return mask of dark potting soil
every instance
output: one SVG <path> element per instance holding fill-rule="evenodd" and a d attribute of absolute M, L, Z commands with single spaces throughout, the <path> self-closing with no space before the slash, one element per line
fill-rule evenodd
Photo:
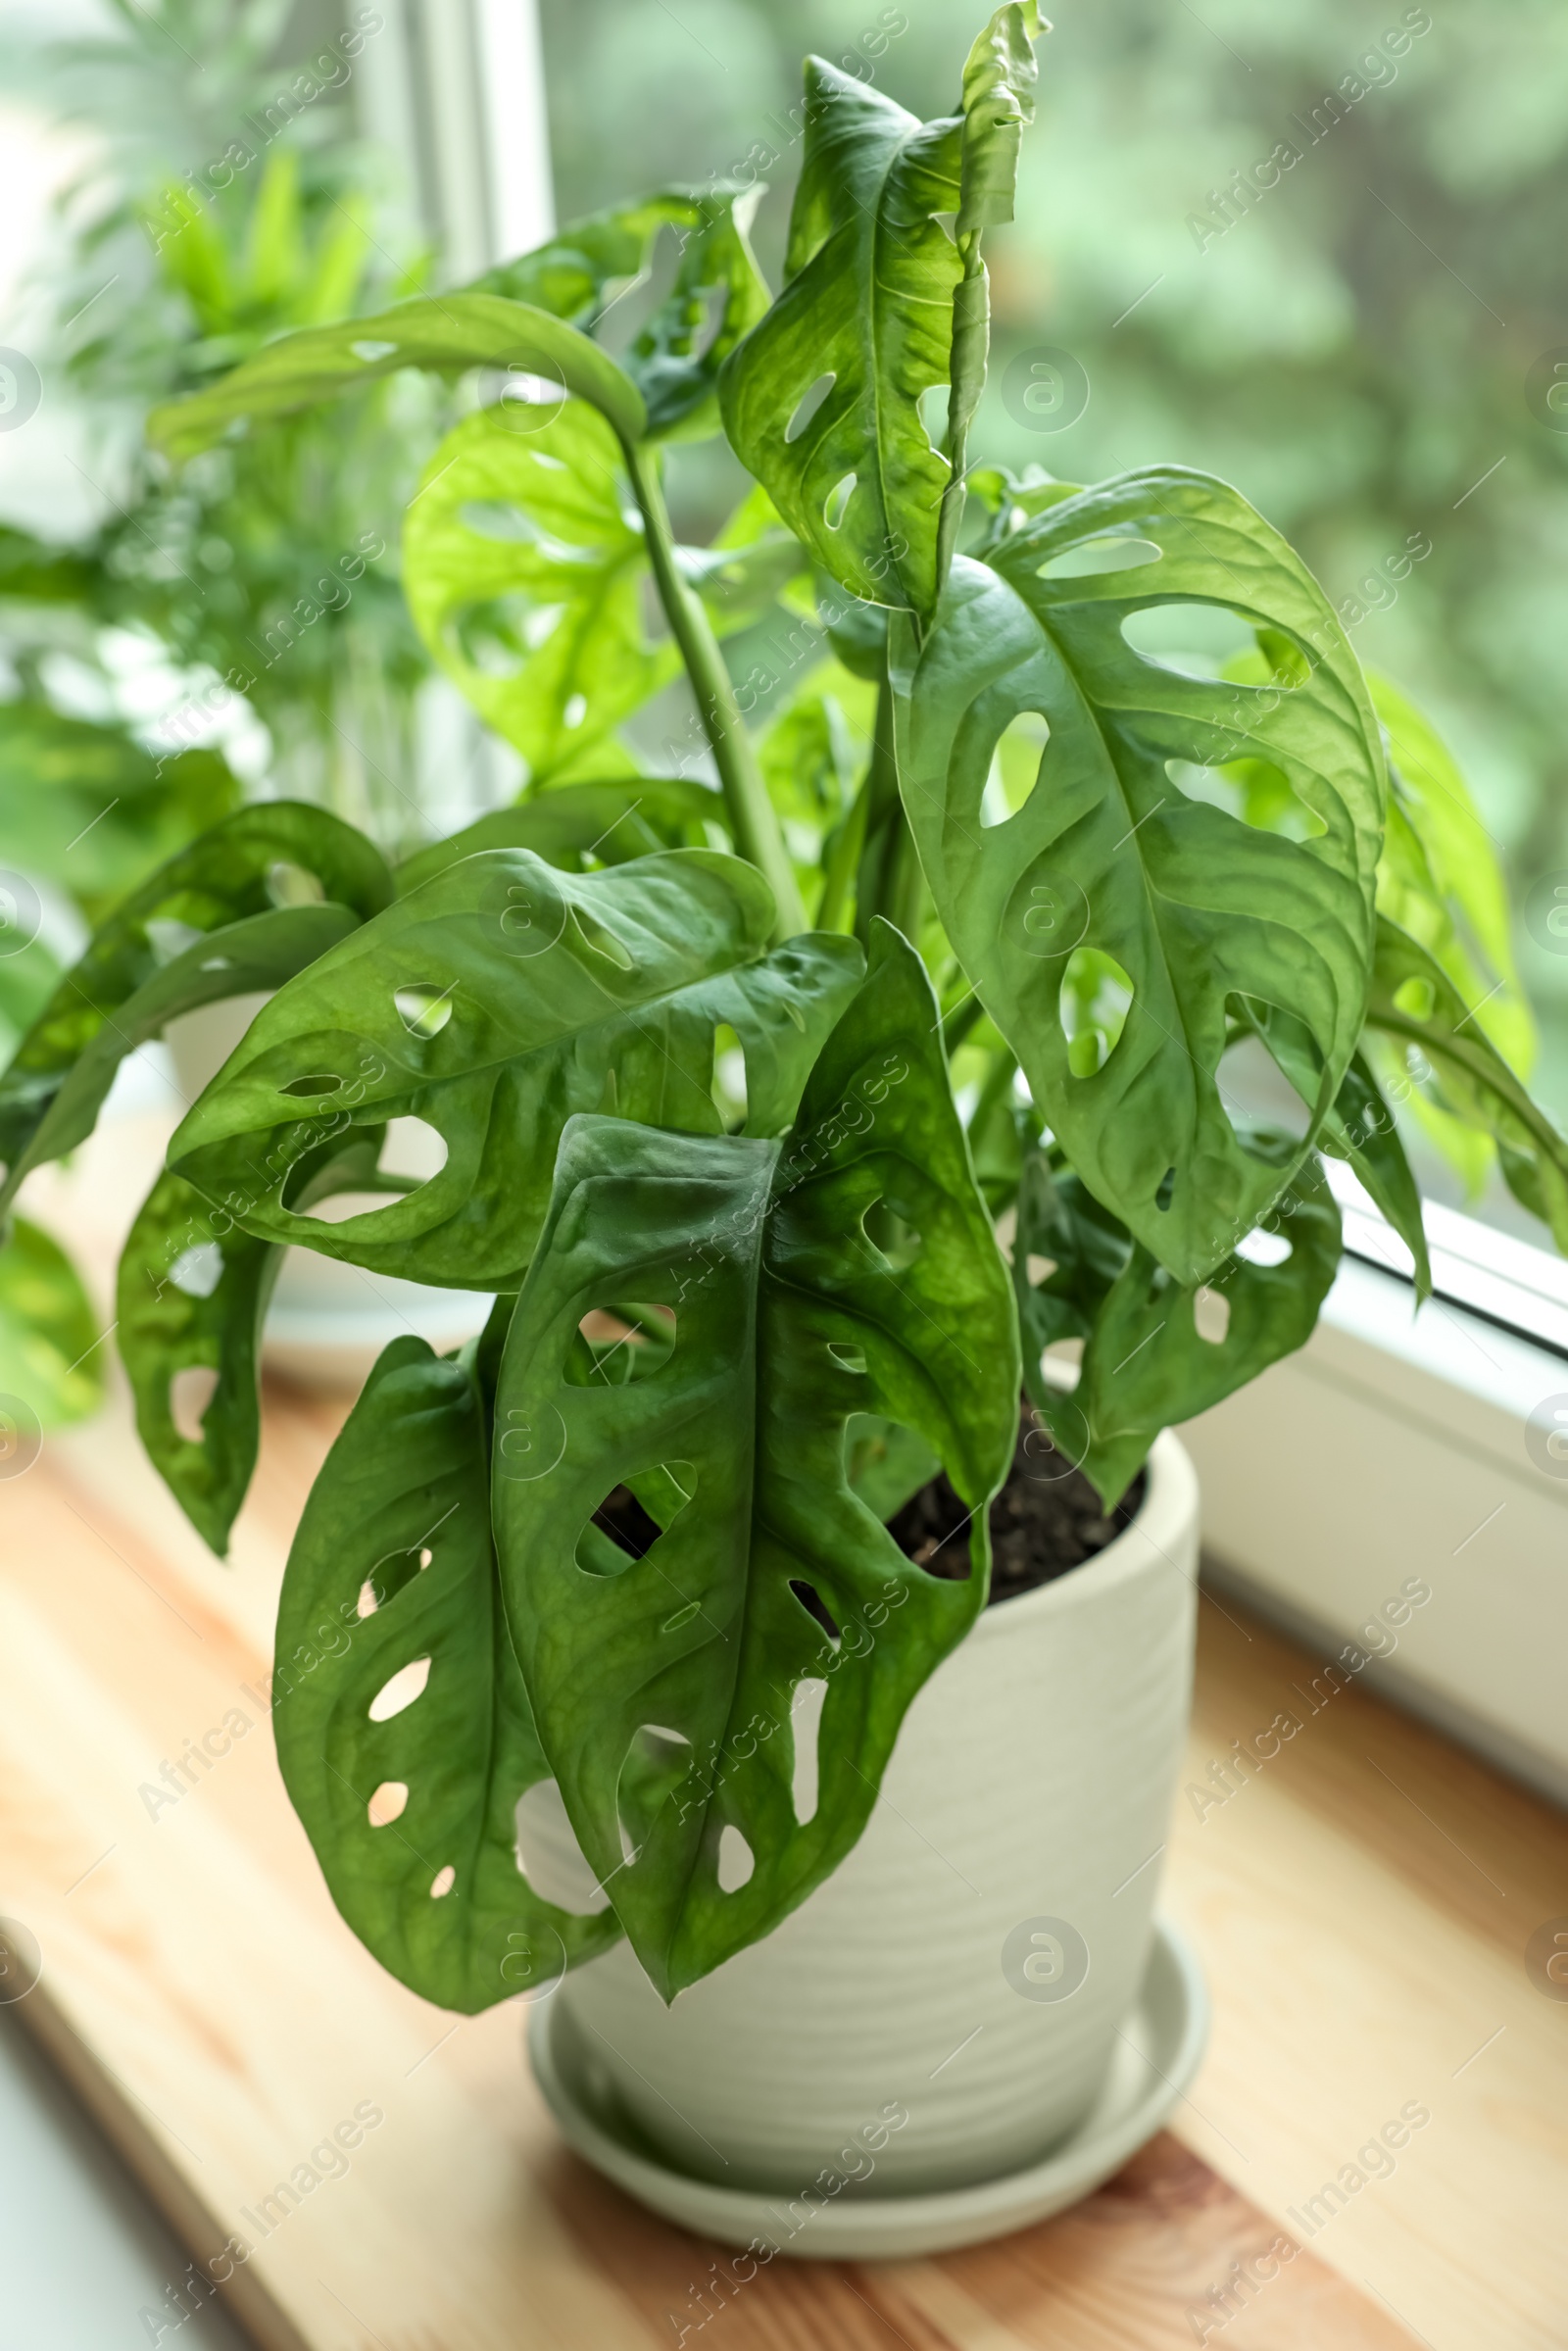
<path fill-rule="evenodd" d="M 1121 1500 L 1107 1514 L 1093 1484 L 1054 1445 L 1027 1400 L 1023 1400 L 1012 1467 L 989 1513 L 993 1559 L 989 1603 L 1016 1596 L 1051 1581 L 1093 1558 L 1129 1524 L 1143 1501 L 1147 1474 L 1141 1471 Z M 968 1531 L 972 1514 L 943 1472 L 919 1491 L 889 1522 L 889 1529 L 905 1553 L 933 1575 L 960 1581 L 970 1573 Z"/>
<path fill-rule="evenodd" d="M 1095 1556 L 1130 1523 L 1144 1497 L 1147 1474 L 1141 1471 L 1121 1500 L 1107 1513 L 1090 1480 L 1064 1459 L 1025 1399 L 1021 1402 L 1018 1439 L 1008 1478 L 989 1508 L 993 1557 L 990 1603 L 1015 1596 L 1053 1580 Z M 919 1490 L 892 1518 L 888 1528 L 906 1554 L 936 1577 L 962 1581 L 970 1572 L 968 1531 L 972 1514 L 943 1473 Z M 660 1527 L 626 1487 L 616 1487 L 594 1514 L 594 1522 L 632 1560 L 640 1559 L 658 1538 Z M 837 1632 L 813 1587 L 801 1582 L 794 1589 L 831 1635 Z"/>

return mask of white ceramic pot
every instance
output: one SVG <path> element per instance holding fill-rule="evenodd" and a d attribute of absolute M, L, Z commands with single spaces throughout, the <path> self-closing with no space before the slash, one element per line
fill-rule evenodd
<path fill-rule="evenodd" d="M 999 2179 L 1038 2160 L 1072 2131 L 1093 2106 L 1143 1981 L 1190 1700 L 1198 1544 L 1197 1478 L 1179 1442 L 1167 1432 L 1154 1444 L 1145 1498 L 1135 1521 L 1093 1560 L 1036 1591 L 992 1606 L 910 1705 L 867 1830 L 837 1872 L 773 1933 L 663 2006 L 624 1943 L 568 1977 L 556 1995 L 648 2142 L 685 2175 L 791 2194 L 896 2109 L 907 2117 L 882 2135 L 864 2192 L 910 2195 Z"/>

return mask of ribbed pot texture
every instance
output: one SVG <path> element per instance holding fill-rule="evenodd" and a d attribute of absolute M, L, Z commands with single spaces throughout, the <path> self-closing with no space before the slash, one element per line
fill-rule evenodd
<path fill-rule="evenodd" d="M 1198 1481 L 1181 1444 L 1167 1432 L 1154 1445 L 1145 1500 L 1134 1522 L 1093 1560 L 1034 1592 L 992 1606 L 910 1705 L 867 1830 L 837 1872 L 775 1931 L 663 2007 L 625 1943 L 568 1977 L 557 1994 L 647 2137 L 682 2171 L 722 2183 L 800 2193 L 825 2165 L 859 2173 L 860 2193 L 929 2192 L 1005 2176 L 1048 2154 L 1091 2109 L 1142 1979 L 1190 1700 L 1198 1544 Z"/>

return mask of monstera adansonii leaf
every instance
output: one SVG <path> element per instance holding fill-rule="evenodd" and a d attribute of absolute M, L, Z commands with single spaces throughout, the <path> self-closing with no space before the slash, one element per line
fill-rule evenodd
<path fill-rule="evenodd" d="M 546 1900 L 520 1872 L 517 1801 L 549 1777 L 503 1610 L 490 1524 L 488 1400 L 480 1347 L 445 1361 L 411 1335 L 385 1349 L 314 1486 L 290 1554 L 279 1607 L 273 1718 L 282 1776 L 341 1914 L 393 1976 L 438 2005 L 467 2014 L 555 1982 L 567 1962 L 591 1956 L 619 1936 L 609 1903 L 577 1912 Z"/>
<path fill-rule="evenodd" d="M 411 612 L 430 652 L 484 719 L 521 753 L 536 784 L 583 756 L 680 671 L 674 639 L 648 633 L 650 568 L 643 524 L 617 435 L 591 404 L 571 399 L 552 410 L 500 402 L 465 417 L 433 453 L 404 523 L 403 575 Z M 805 560 L 794 535 L 777 528 L 745 546 L 712 553 L 683 550 L 684 566 L 718 634 L 727 635 L 760 617 Z"/>
<path fill-rule="evenodd" d="M 623 353 L 623 366 L 645 400 L 651 438 L 677 432 L 683 437 L 717 429 L 712 398 L 719 368 L 738 341 L 765 313 L 770 298 L 746 236 L 762 185 L 716 179 L 705 187 L 672 187 L 569 223 L 543 246 L 485 273 L 465 290 L 495 293 L 547 310 L 592 333 L 614 281 L 635 280 L 649 273 L 660 230 L 673 231 L 679 256 L 671 286 Z"/>
<path fill-rule="evenodd" d="M 1301 1157 L 1339 1092 L 1360 1033 L 1372 967 L 1374 886 L 1386 787 L 1378 731 L 1359 667 L 1331 608 L 1298 557 L 1235 491 L 1205 475 L 1162 468 L 1123 477 L 1056 504 L 999 542 L 984 564 L 958 557 L 923 643 L 897 613 L 890 636 L 904 803 L 946 931 L 987 1010 L 1017 1055 L 1038 1105 L 1091 1190 L 1183 1284 L 1200 1283 L 1264 1212 L 1294 1172 L 1254 1150 L 1231 1120 L 1218 1073 L 1232 1016 L 1247 1000 L 1277 1006 L 1304 1024 L 1322 1070 Z M 1184 674 L 1132 649 L 1123 627 L 1153 606 L 1221 606 L 1298 649 L 1293 682 L 1253 687 Z M 1251 753 L 1275 765 L 1301 805 L 1303 840 L 1261 831 L 1188 792 L 1183 774 Z M 1101 1066 L 1076 1065 L 1062 1011 L 1094 956 L 1130 1002 Z M 1000 740 L 1016 718 L 1048 735 L 1032 791 L 1011 815 L 986 801 L 986 784 Z"/>
<path fill-rule="evenodd" d="M 804 164 L 792 210 L 783 292 L 727 361 L 720 378 L 720 399 L 729 440 L 818 563 L 853 594 L 878 604 L 929 612 L 938 590 L 940 517 L 953 467 L 931 442 L 918 404 L 959 365 L 954 422 L 960 440 L 985 367 L 985 287 L 977 251 L 962 256 L 940 216 L 958 215 L 972 239 L 985 221 L 1007 217 L 1031 37 L 1039 22 L 1031 4 L 999 10 L 971 55 L 960 113 L 923 123 L 882 93 L 814 57 L 806 63 Z M 955 297 L 965 290 L 956 332 Z"/>
<path fill-rule="evenodd" d="M 595 404 L 625 437 L 636 441 L 646 429 L 647 412 L 635 385 L 608 355 L 575 327 L 528 304 L 486 293 L 459 291 L 404 303 L 382 315 L 295 331 L 265 345 L 219 382 L 199 393 L 155 408 L 147 419 L 150 440 L 178 462 L 221 439 L 237 423 L 261 424 L 356 391 L 406 366 L 454 374 L 476 368 L 526 371 Z"/>
<path fill-rule="evenodd" d="M 513 1319 L 497 1388 L 493 1507 L 509 1621 L 543 1742 L 577 1837 L 651 1979 L 665 1999 L 769 1930 L 833 1870 L 863 1829 L 905 1710 L 920 1685 L 969 1629 L 986 1597 L 989 1556 L 985 1506 L 1005 1473 L 1017 1433 L 1018 1358 L 1010 1293 L 951 1099 L 932 990 L 914 951 L 879 922 L 867 980 L 821 1052 L 788 1141 L 668 1135 L 601 1117 L 578 1118 L 564 1133 L 547 1228 Z M 846 1478 L 847 1424 L 863 1413 L 895 1422 L 931 1445 L 973 1514 L 966 1580 L 937 1580 L 906 1558 Z M 582 1318 L 629 1293 L 674 1319 L 674 1349 L 653 1377 L 613 1389 L 575 1372 Z M 826 1683 L 810 1795 L 796 1740 L 808 1685 Z"/>
<path fill-rule="evenodd" d="M 1459 1123 L 1495 1139 L 1502 1175 L 1516 1199 L 1549 1227 L 1558 1249 L 1568 1254 L 1568 1144 L 1480 1028 L 1476 1005 L 1467 1004 L 1447 973 L 1425 947 L 1384 916 L 1379 919 L 1375 967 L 1367 1026 L 1403 1053 L 1408 1076 L 1404 1092 L 1418 1086 L 1425 1100 Z M 1397 1101 L 1402 1089 L 1390 1088 Z"/>
<path fill-rule="evenodd" d="M 1013 1264 L 1022 1332 L 1026 1386 L 1059 1451 L 1061 1475 L 1076 1466 L 1089 1475 L 1109 1509 L 1126 1491 L 1178 1399 L 1183 1419 L 1212 1407 L 1310 1338 L 1342 1251 L 1340 1212 L 1315 1158 L 1300 1166 L 1290 1139 L 1257 1132 L 1252 1146 L 1295 1174 L 1263 1223 L 1203 1285 L 1182 1286 L 1070 1173 L 1053 1176 L 1043 1153 L 1029 1155 L 1018 1192 Z M 1063 1390 L 1041 1372 L 1044 1348 L 1069 1337 L 1086 1341 L 1077 1387 Z"/>
<path fill-rule="evenodd" d="M 437 1285 L 498 1291 L 516 1288 L 543 1223 L 561 1129 L 573 1113 L 591 1110 L 701 1134 L 719 1129 L 712 1085 L 716 1029 L 732 1027 L 746 1055 L 749 1133 L 774 1135 L 790 1122 L 813 1056 L 860 979 L 860 951 L 842 937 L 808 933 L 764 955 L 774 914 L 770 892 L 753 866 L 721 853 L 693 849 L 660 853 L 598 873 L 566 874 L 524 850 L 482 851 L 437 873 L 279 991 L 171 1141 L 169 1163 L 260 1239 L 299 1243 L 368 1268 Z M 297 1213 L 279 1196 L 294 1160 L 329 1137 L 407 1114 L 437 1129 L 448 1153 L 440 1171 L 396 1204 L 328 1224 Z"/>
<path fill-rule="evenodd" d="M 0 1153 L 6 1165 L 1 1211 L 29 1168 L 63 1154 L 90 1135 L 121 1059 L 181 1013 L 220 999 L 275 988 L 341 940 L 391 900 L 392 882 L 383 860 L 365 837 L 336 817 L 300 804 L 281 802 L 249 807 L 222 820 L 165 863 L 101 925 L 81 958 L 61 980 L 0 1079 Z M 317 903 L 287 903 L 313 892 Z"/>
<path fill-rule="evenodd" d="M 556 786 L 527 800 L 491 811 L 458 833 L 428 845 L 398 864 L 393 876 L 402 897 L 448 866 L 482 850 L 521 847 L 569 871 L 583 871 L 590 857 L 601 865 L 620 864 L 664 848 L 710 846 L 709 826 L 724 826 L 723 800 L 717 791 L 686 779 L 629 776 Z"/>
<path fill-rule="evenodd" d="M 134 1219 L 121 1253 L 117 1279 L 116 1337 L 132 1394 L 137 1428 L 145 1449 L 186 1515 L 216 1554 L 226 1555 L 229 1534 L 254 1471 L 260 1437 L 259 1365 L 263 1325 L 283 1251 L 280 1246 L 246 1233 L 226 1207 L 216 1206 L 179 1176 L 164 1170 Z M 376 1167 L 383 1129 L 352 1131 L 341 1145 L 334 1139 L 300 1159 L 289 1172 L 285 1193 L 289 1207 L 299 1209 L 337 1193 L 406 1192 L 409 1181 L 381 1174 Z M 201 1375 L 210 1389 L 197 1413 L 198 1434 L 188 1437 L 180 1427 L 178 1381 L 189 1374 Z"/>

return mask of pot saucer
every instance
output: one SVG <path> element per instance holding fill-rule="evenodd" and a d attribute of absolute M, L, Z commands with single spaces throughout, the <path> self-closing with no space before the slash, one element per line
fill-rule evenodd
<path fill-rule="evenodd" d="M 825 2203 L 784 2193 L 714 2185 L 680 2174 L 652 2149 L 618 2102 L 588 2045 L 553 1998 L 530 2006 L 528 2052 L 539 2086 L 568 2145 L 625 2191 L 667 2220 L 724 2244 L 765 2243 L 790 2258 L 891 2259 L 927 2255 L 980 2242 L 1035 2224 L 1078 2202 L 1110 2177 L 1159 2129 L 1197 2073 L 1208 2035 L 1208 2002 L 1200 1965 L 1188 1941 L 1168 1921 L 1156 1926 L 1141 1990 L 1121 2029 L 1105 2086 L 1085 2121 L 1044 2159 L 1004 2177 L 953 2190 L 880 2197 L 871 2189 Z"/>

